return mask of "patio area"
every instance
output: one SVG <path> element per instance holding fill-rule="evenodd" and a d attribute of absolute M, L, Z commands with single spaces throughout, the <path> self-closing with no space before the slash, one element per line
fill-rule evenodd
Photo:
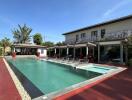
<path fill-rule="evenodd" d="M 21 100 L 21 98 L 15 85 L 8 71 L 4 62 L 2 58 L 0 58 L 0 100 Z"/>
<path fill-rule="evenodd" d="M 72 100 L 132 100 L 132 68 L 130 68 L 112 77 L 102 81 L 103 82 L 98 82 L 98 84 L 81 92 L 78 94 L 74 95 L 71 93 L 61 96 L 58 98 L 55 99 L 57 100 L 61 99 Z"/>
<path fill-rule="evenodd" d="M 59 100 L 92 100 L 131 100 L 132 98 L 132 94 L 131 96 L 132 90 L 132 68 L 128 68 L 128 69 L 118 74 L 106 79 L 101 80 L 97 82 L 95 83 L 97 84 L 91 84 L 93 85 L 86 87 L 88 88 L 84 88 L 81 90 L 74 91 L 74 93 L 71 92 L 69 93 L 56 98 L 54 99 Z M 13 81 L 10 75 L 2 58 L 0 58 L 0 71 L 1 69 L 0 76 L 0 85 L 1 83 L 0 92 L 0 100 L 9 100 L 7 99 L 14 100 L 21 100 L 20 94 L 19 94 Z M 77 92 L 80 91 L 82 92 Z"/>

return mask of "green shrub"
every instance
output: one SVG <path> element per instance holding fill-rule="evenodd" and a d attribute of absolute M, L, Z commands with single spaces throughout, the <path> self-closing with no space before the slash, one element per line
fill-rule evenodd
<path fill-rule="evenodd" d="M 3 48 L 0 48 L 0 56 L 3 56 Z"/>
<path fill-rule="evenodd" d="M 132 57 L 130 60 L 129 58 L 128 65 L 129 66 L 131 66 L 132 68 Z"/>

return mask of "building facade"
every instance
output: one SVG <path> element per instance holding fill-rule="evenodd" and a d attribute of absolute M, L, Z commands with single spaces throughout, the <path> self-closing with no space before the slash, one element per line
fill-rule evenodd
<path fill-rule="evenodd" d="M 16 52 L 17 55 L 35 55 L 39 52 L 40 53 L 40 57 L 47 57 L 47 50 L 45 46 L 43 46 L 32 44 L 13 44 L 12 47 L 13 51 Z"/>
<path fill-rule="evenodd" d="M 117 54 L 117 57 L 113 57 L 114 60 L 119 60 L 121 64 L 122 63 L 124 62 L 124 56 L 125 54 L 123 50 L 124 50 L 124 48 L 122 42 L 123 41 L 126 39 L 127 39 L 127 37 L 132 35 L 132 15 L 124 17 L 117 19 L 116 19 L 109 21 L 105 22 L 90 26 L 79 29 L 69 32 L 63 34 L 65 37 L 65 43 L 68 44 L 73 44 L 80 43 L 91 42 L 97 44 L 98 60 L 99 63 L 102 58 L 106 59 L 103 56 L 103 55 L 108 54 L 108 50 L 109 50 L 113 47 L 119 48 L 115 50 L 118 51 L 116 52 L 120 54 Z M 109 56 L 112 55 L 111 53 Z M 104 48 L 103 49 L 103 50 L 100 49 Z M 104 51 L 103 53 L 101 52 Z"/>

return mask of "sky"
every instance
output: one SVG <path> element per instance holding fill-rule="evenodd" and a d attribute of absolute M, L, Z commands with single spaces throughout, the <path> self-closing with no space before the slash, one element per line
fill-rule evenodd
<path fill-rule="evenodd" d="M 124 16 L 131 15 L 132 13 L 132 0 L 0 0 L 0 39 L 7 37 L 13 40 L 12 30 L 18 27 L 18 24 L 22 25 L 25 24 L 29 27 L 31 27 L 33 30 L 31 34 L 32 35 L 36 33 L 41 33 L 44 40 L 47 41 L 57 42 L 60 41 L 64 41 L 64 37 L 62 34 L 76 29 L 81 28 L 95 24 L 106 21 Z"/>

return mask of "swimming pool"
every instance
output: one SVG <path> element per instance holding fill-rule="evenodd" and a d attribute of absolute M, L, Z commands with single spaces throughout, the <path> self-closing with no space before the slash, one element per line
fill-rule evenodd
<path fill-rule="evenodd" d="M 61 90 L 65 88 L 73 85 L 87 80 L 98 76 L 102 75 L 102 74 L 95 72 L 78 69 L 74 69 L 70 66 L 59 64 L 57 64 L 45 61 L 37 60 L 33 58 L 18 58 L 15 60 L 11 59 L 7 59 L 7 61 L 12 68 L 16 70 L 14 70 L 17 74 L 17 75 L 25 77 L 21 79 L 23 79 L 21 82 L 24 83 L 23 80 L 25 80 L 26 77 L 30 82 L 31 84 L 35 86 L 30 87 L 30 83 L 29 85 L 26 81 L 26 87 L 32 88 L 34 87 L 38 89 L 40 93 L 40 95 L 33 96 L 32 98 L 34 98 L 38 96 L 50 93 L 56 91 Z M 20 80 L 21 78 L 21 77 L 19 78 Z"/>
<path fill-rule="evenodd" d="M 80 89 L 85 86 L 92 84 L 97 81 L 111 76 L 120 72 L 124 70 L 125 69 L 118 67 L 119 68 L 115 68 L 115 66 L 111 66 L 107 67 L 102 65 L 96 64 L 88 64 L 81 66 L 79 67 L 81 68 L 76 67 L 76 68 L 70 65 L 67 65 L 62 63 L 58 63 L 55 61 L 52 62 L 48 61 L 44 61 L 38 60 L 34 58 L 23 58 L 19 57 L 15 60 L 12 59 L 7 57 L 6 60 L 20 81 L 27 92 L 31 97 L 31 98 L 35 100 L 39 100 L 47 98 L 53 99 L 55 97 L 65 94 L 69 92 L 80 88 Z"/>

